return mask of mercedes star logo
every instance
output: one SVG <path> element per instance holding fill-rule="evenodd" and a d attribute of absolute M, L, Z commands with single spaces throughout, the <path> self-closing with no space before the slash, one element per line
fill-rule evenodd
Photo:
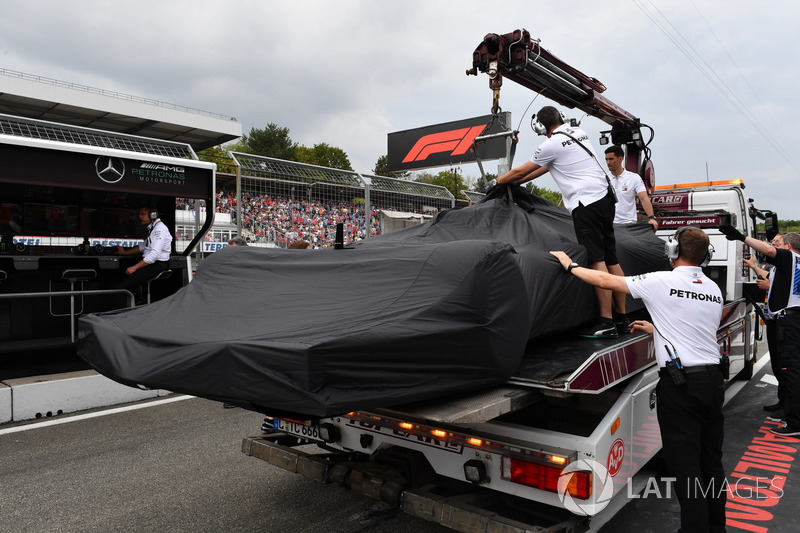
<path fill-rule="evenodd" d="M 116 183 L 121 180 L 124 174 L 125 168 L 124 162 L 121 159 L 107 156 L 99 156 L 95 162 L 97 176 L 103 181 L 111 184 Z"/>

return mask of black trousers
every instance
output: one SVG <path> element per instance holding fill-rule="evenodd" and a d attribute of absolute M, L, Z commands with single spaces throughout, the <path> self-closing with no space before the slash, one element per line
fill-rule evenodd
<path fill-rule="evenodd" d="M 681 509 L 681 533 L 725 533 L 725 507 L 727 499 L 724 470 L 722 464 L 722 448 L 724 432 L 724 420 L 722 409 L 724 398 L 723 378 L 720 370 L 716 368 L 708 371 L 686 374 L 686 384 L 677 386 L 669 376 L 660 377 L 657 387 L 657 412 L 666 463 L 669 474 L 676 478 L 674 487 Z"/>
<path fill-rule="evenodd" d="M 770 363 L 772 372 L 778 383 L 777 390 L 778 403 L 783 405 L 785 401 L 785 392 L 781 374 L 782 370 L 781 358 L 777 344 L 777 330 L 776 319 L 765 320 L 766 330 L 766 336 L 770 358 Z"/>
<path fill-rule="evenodd" d="M 794 313 L 780 316 L 776 319 L 776 341 L 780 357 L 781 373 L 785 393 L 784 406 L 784 418 L 790 428 L 800 430 L 800 313 Z"/>
<path fill-rule="evenodd" d="M 578 243 L 584 246 L 587 250 L 589 262 L 603 261 L 608 265 L 615 265 L 619 263 L 616 254 L 616 242 L 613 224 L 615 209 L 615 201 L 613 195 L 610 191 L 605 197 L 588 205 L 579 204 L 572 212 L 573 223 Z"/>
<path fill-rule="evenodd" d="M 169 261 L 157 261 L 139 269 L 132 274 L 128 275 L 123 272 L 124 278 L 117 288 L 128 290 L 133 293 L 137 304 L 143 303 L 142 286 L 148 281 L 169 268 Z"/>

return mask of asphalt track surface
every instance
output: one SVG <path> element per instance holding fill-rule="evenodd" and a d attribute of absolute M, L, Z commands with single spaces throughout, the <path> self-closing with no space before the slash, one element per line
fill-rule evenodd
<path fill-rule="evenodd" d="M 237 531 L 296 532 L 440 532 L 452 530 L 406 515 L 385 505 L 336 486 L 325 486 L 289 473 L 241 453 L 242 437 L 258 434 L 263 416 L 240 409 L 224 409 L 220 403 L 194 398 L 149 407 L 55 425 L 32 424 L 28 430 L 8 433 L 10 426 L 0 426 L 0 532 L 233 532 Z"/>
<path fill-rule="evenodd" d="M 439 533 L 452 530 L 404 514 L 386 505 L 335 486 L 325 486 L 278 469 L 240 452 L 242 437 L 259 434 L 260 415 L 240 409 L 223 409 L 219 403 L 195 398 L 171 397 L 166 401 L 140 402 L 127 409 L 104 410 L 77 416 L 58 417 L 37 423 L 0 425 L 0 531 L 49 532 L 165 531 L 171 532 L 272 531 L 316 532 Z M 782 442 L 770 448 L 761 439 L 771 425 L 761 407 L 776 396 L 768 364 L 726 405 L 725 469 L 729 474 L 737 470 L 782 486 L 781 491 L 761 492 L 762 499 L 743 489 L 728 510 L 728 532 L 745 531 L 767 533 L 800 531 L 800 519 L 794 511 L 800 499 L 800 468 L 795 463 L 800 440 Z M 664 475 L 654 470 L 653 480 L 632 498 L 624 494 L 620 509 L 598 531 L 605 533 L 657 533 L 677 531 L 679 520 L 677 500 L 663 498 L 665 491 Z"/>
<path fill-rule="evenodd" d="M 727 533 L 746 531 L 757 533 L 796 533 L 800 531 L 800 514 L 796 512 L 800 499 L 800 439 L 773 435 L 768 431 L 779 424 L 768 419 L 763 405 L 777 402 L 775 381 L 766 359 L 766 364 L 732 397 L 726 397 L 725 414 L 725 434 L 723 448 L 723 465 L 730 488 L 726 510 Z M 667 487 L 665 466 L 655 461 L 650 465 L 652 478 L 640 480 L 637 486 L 645 485 L 642 491 L 630 491 L 636 496 L 632 498 L 625 494 L 625 506 L 598 531 L 602 533 L 664 533 L 677 531 L 680 526 L 679 504 L 675 498 L 665 498 Z"/>

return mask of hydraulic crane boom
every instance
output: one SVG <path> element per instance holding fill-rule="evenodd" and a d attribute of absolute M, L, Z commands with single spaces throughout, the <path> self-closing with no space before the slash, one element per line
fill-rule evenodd
<path fill-rule="evenodd" d="M 532 39 L 528 30 L 518 30 L 502 35 L 489 33 L 473 52 L 473 67 L 467 71 L 467 75 L 477 75 L 479 71 L 489 76 L 489 85 L 493 92 L 492 114 L 499 113 L 499 92 L 504 77 L 522 85 L 568 108 L 576 108 L 611 125 L 610 135 L 613 143 L 627 146 L 626 167 L 642 176 L 648 189 L 654 188 L 654 172 L 646 152 L 646 147 L 642 140 L 640 120 L 600 94 L 607 89 L 600 81 L 583 73 L 567 64 L 540 46 L 538 40 Z"/>

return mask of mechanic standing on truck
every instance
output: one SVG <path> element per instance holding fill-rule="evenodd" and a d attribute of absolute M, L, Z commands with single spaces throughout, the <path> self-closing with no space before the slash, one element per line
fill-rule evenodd
<path fill-rule="evenodd" d="M 526 182 L 538 178 L 549 171 L 561 191 L 565 206 L 572 216 L 578 243 L 587 249 L 590 268 L 620 276 L 624 275 L 616 256 L 616 245 L 613 224 L 616 200 L 612 186 L 602 166 L 595 156 L 587 135 L 583 130 L 566 125 L 560 112 L 552 106 L 545 106 L 535 115 L 536 123 L 533 128 L 537 133 L 549 137 L 537 149 L 532 159 L 493 180 L 495 185 Z M 612 292 L 596 287 L 595 292 L 598 301 L 599 321 L 580 332 L 581 336 L 592 338 L 618 338 L 618 331 L 612 313 Z M 623 315 L 616 320 L 627 325 L 627 318 Z"/>
<path fill-rule="evenodd" d="M 724 380 L 716 334 L 722 316 L 723 300 L 719 287 L 704 274 L 701 267 L 710 260 L 713 249 L 705 232 L 695 227 L 685 227 L 678 230 L 664 245 L 673 270 L 623 277 L 582 267 L 575 263 L 562 251 L 553 252 L 565 270 L 593 286 L 627 293 L 643 301 L 654 323 L 638 320 L 631 323 L 631 332 L 642 331 L 653 335 L 660 376 L 657 387 L 657 414 L 668 473 L 676 478 L 674 487 L 681 509 L 681 533 L 705 532 L 720 533 L 725 531 L 726 483 L 722 464 Z"/>
<path fill-rule="evenodd" d="M 141 224 L 147 226 L 147 235 L 144 241 L 137 246 L 128 248 L 117 245 L 117 255 L 143 254 L 141 260 L 125 270 L 125 279 L 119 284 L 118 288 L 131 291 L 134 295 L 137 305 L 143 304 L 143 297 L 141 291 L 143 284 L 169 268 L 169 262 L 171 250 L 172 237 L 166 224 L 161 221 L 154 206 L 141 206 L 138 211 L 138 217 Z"/>

